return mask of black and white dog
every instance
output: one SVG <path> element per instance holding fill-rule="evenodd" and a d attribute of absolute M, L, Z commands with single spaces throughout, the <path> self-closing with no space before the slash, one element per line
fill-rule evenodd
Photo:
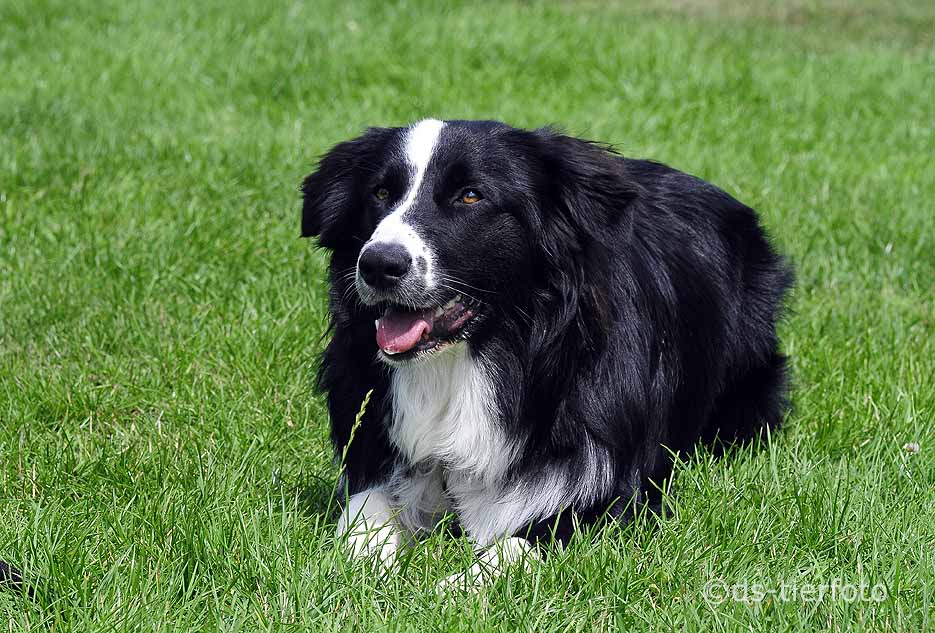
<path fill-rule="evenodd" d="M 462 531 L 482 549 L 481 560 L 511 562 L 541 538 L 567 540 L 576 528 L 658 499 L 658 487 L 671 473 L 673 453 L 688 452 L 700 442 L 740 442 L 780 423 L 786 404 L 786 360 L 777 347 L 776 320 L 793 275 L 788 264 L 770 245 L 754 211 L 712 185 L 658 163 L 621 157 L 607 147 L 544 130 L 525 131 L 498 122 L 425 120 L 406 128 L 375 128 L 332 149 L 303 184 L 302 232 L 330 251 L 332 339 L 321 360 L 320 387 L 327 393 L 335 450 L 346 462 L 341 491 L 347 501 L 338 527 L 356 553 L 392 560 L 400 546 L 434 527 L 447 512 L 455 515 Z M 365 397 L 373 393 L 358 426 L 354 423 Z"/>

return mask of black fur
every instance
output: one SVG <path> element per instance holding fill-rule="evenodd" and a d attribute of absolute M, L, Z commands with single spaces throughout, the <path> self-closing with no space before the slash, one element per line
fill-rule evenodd
<path fill-rule="evenodd" d="M 25 582 L 21 571 L 8 563 L 0 560 L 0 587 L 5 587 L 16 592 L 24 592 L 30 598 L 35 598 L 35 588 Z"/>
<path fill-rule="evenodd" d="M 617 488 L 588 507 L 567 508 L 568 513 L 594 519 L 617 500 L 654 499 L 653 491 L 672 473 L 671 452 L 688 452 L 700 442 L 741 442 L 780 424 L 787 402 L 787 367 L 775 330 L 784 296 L 794 281 L 790 266 L 771 246 L 753 210 L 708 183 L 658 163 L 621 157 L 605 146 L 565 136 L 549 129 L 524 132 L 497 122 L 448 122 L 435 152 L 428 180 L 433 199 L 415 215 L 422 236 L 439 249 L 441 265 L 486 303 L 484 319 L 466 344 L 492 368 L 501 427 L 526 447 L 511 469 L 511 478 L 531 480 L 559 464 L 572 464 L 582 478 L 587 471 L 587 455 L 579 450 L 584 436 L 611 453 Z M 362 246 L 386 211 L 369 195 L 376 183 L 406 179 L 406 171 L 393 168 L 406 129 L 374 129 L 333 149 L 303 185 L 302 236 L 318 236 L 320 245 L 330 250 L 332 338 L 322 359 L 319 383 L 328 396 L 336 453 L 343 452 L 365 393 L 375 390 L 347 456 L 347 485 L 351 495 L 380 482 L 399 456 L 385 429 L 389 369 L 375 361 L 374 322 L 380 311 L 357 300 L 351 275 Z M 482 187 L 486 204 L 453 211 L 447 200 L 465 183 Z M 553 517 L 519 530 L 534 537 L 548 534 Z"/>

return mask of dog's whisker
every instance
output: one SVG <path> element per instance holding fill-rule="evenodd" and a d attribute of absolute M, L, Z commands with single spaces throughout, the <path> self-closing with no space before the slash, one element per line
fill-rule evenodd
<path fill-rule="evenodd" d="M 464 286 L 483 293 L 490 294 L 495 294 L 495 292 L 477 287 L 467 283 L 459 278 L 443 273 L 438 276 L 446 281 L 456 284 Z"/>
<path fill-rule="evenodd" d="M 349 284 L 345 289 L 342 294 L 341 302 L 347 302 L 350 298 L 356 303 L 355 307 L 360 305 L 361 301 L 359 296 L 356 292 L 356 286 L 353 284 Z"/>
<path fill-rule="evenodd" d="M 462 295 L 466 296 L 473 301 L 477 303 L 484 303 L 478 299 L 467 292 L 458 288 L 449 285 L 444 283 L 439 283 L 439 285 L 452 291 Z"/>

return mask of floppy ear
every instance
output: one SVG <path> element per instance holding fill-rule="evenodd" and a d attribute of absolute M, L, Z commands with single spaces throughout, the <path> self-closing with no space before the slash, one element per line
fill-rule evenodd
<path fill-rule="evenodd" d="M 301 226 L 301 237 L 320 236 L 320 245 L 331 246 L 342 238 L 347 231 L 355 209 L 361 202 L 363 179 L 374 170 L 376 159 L 388 140 L 392 130 L 387 128 L 371 128 L 359 138 L 338 144 L 320 160 L 317 170 L 305 178 L 301 188 L 303 199 Z"/>
<path fill-rule="evenodd" d="M 550 128 L 542 128 L 533 132 L 539 142 L 541 163 L 544 168 L 546 180 L 554 188 L 553 197 L 556 203 L 551 217 L 545 217 L 543 222 L 562 233 L 571 230 L 575 235 L 559 237 L 573 237 L 586 242 L 592 240 L 606 244 L 609 228 L 622 222 L 629 224 L 630 218 L 628 208 L 639 193 L 638 185 L 627 172 L 623 159 L 609 146 L 564 135 Z"/>
<path fill-rule="evenodd" d="M 576 374 L 569 370 L 580 357 L 596 353 L 614 320 L 613 308 L 607 297 L 615 257 L 614 244 L 629 232 L 632 221 L 632 205 L 640 194 L 639 185 L 628 173 L 625 162 L 608 147 L 567 136 L 546 128 L 526 133 L 527 151 L 531 150 L 538 187 L 547 195 L 537 197 L 537 208 L 530 215 L 541 272 L 540 285 L 535 296 L 534 320 L 540 321 L 534 328 L 529 342 L 533 360 L 531 372 L 541 384 L 554 384 L 553 393 L 565 393 L 561 381 Z"/>

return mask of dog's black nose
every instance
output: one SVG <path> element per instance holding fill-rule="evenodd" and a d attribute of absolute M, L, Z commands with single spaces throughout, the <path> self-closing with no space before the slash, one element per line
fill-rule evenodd
<path fill-rule="evenodd" d="M 400 243 L 374 243 L 365 249 L 361 255 L 358 264 L 359 272 L 365 283 L 374 288 L 387 289 L 396 285 L 399 281 L 410 269 L 412 260 L 408 250 Z"/>

